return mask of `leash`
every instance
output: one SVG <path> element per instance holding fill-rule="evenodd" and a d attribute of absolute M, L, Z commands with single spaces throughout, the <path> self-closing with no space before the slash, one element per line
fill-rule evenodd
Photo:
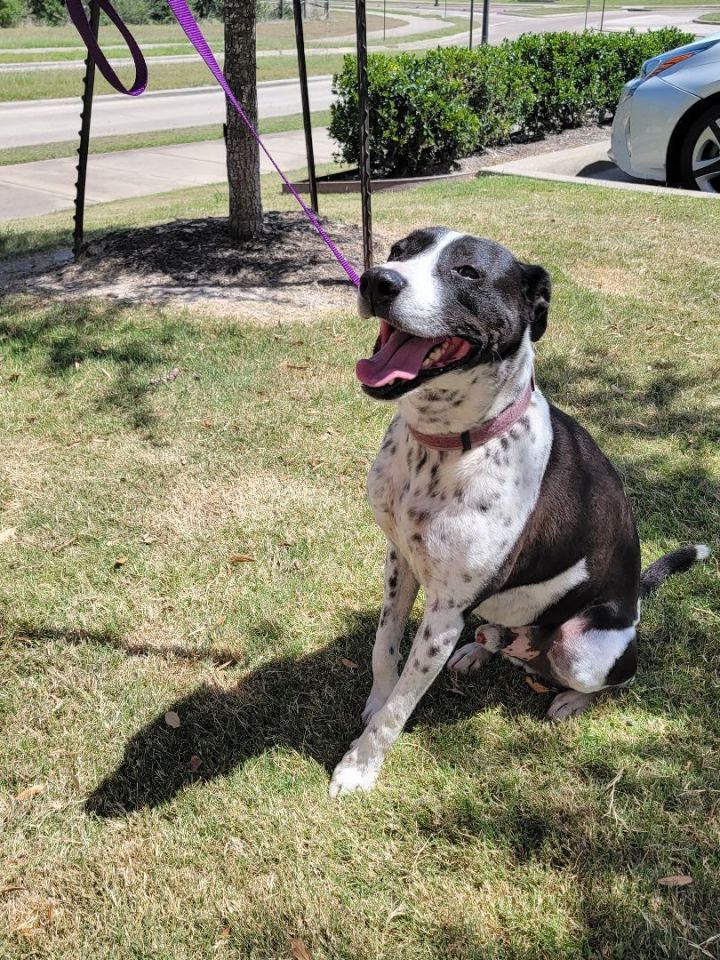
<path fill-rule="evenodd" d="M 248 131 L 270 162 L 300 206 L 305 215 L 354 285 L 359 287 L 360 277 L 324 228 L 315 213 L 305 202 L 273 157 L 232 91 L 209 45 L 191 11 L 186 0 L 168 0 L 168 4 L 181 28 L 240 117 Z M 121 93 L 133 96 L 141 95 L 147 86 L 148 73 L 146 61 L 132 34 L 109 0 L 96 0 L 100 8 L 106 13 L 125 39 L 134 61 L 136 74 L 134 82 L 129 89 L 124 86 L 104 55 L 91 29 L 82 4 L 82 0 L 65 0 L 70 17 L 102 75 L 113 88 Z"/>

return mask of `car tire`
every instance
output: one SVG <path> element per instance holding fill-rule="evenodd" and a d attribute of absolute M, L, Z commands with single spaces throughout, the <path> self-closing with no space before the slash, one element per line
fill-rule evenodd
<path fill-rule="evenodd" d="M 689 129 L 680 147 L 679 170 L 681 185 L 687 189 L 700 190 L 713 193 L 720 193 L 720 101 L 711 106 L 699 116 Z"/>

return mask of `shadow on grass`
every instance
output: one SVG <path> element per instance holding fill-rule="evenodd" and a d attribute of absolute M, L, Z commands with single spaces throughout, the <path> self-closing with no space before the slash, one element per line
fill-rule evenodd
<path fill-rule="evenodd" d="M 343 660 L 368 664 L 379 611 L 351 612 L 347 630 L 320 651 L 297 658 L 290 656 L 273 659 L 252 671 L 230 690 L 205 683 L 187 697 L 167 705 L 156 719 L 135 734 L 127 745 L 121 765 L 98 785 L 86 803 L 87 812 L 103 817 L 125 816 L 143 807 L 154 807 L 167 802 L 190 783 L 210 780 L 227 775 L 249 759 L 277 746 L 289 747 L 310 757 L 331 772 L 360 729 L 360 714 L 371 683 L 367 669 L 348 666 Z M 443 673 L 419 708 L 416 722 L 436 724 L 453 722 L 493 703 L 505 702 L 522 711 L 534 705 L 529 697 L 515 697 L 510 670 L 499 675 L 491 696 L 477 685 L 460 696 L 447 693 L 454 686 L 448 673 Z M 178 729 L 170 729 L 165 722 L 166 711 L 176 711 L 182 723 Z M 89 637 L 91 641 L 120 646 L 116 638 Z M 197 771 L 190 769 L 193 756 L 201 759 Z M 546 698 L 536 706 L 538 718 L 542 716 Z M 198 658 L 194 651 L 189 651 L 189 660 Z"/>
<path fill-rule="evenodd" d="M 85 362 L 94 361 L 112 368 L 113 373 L 99 398 L 96 402 L 98 408 L 113 411 L 124 418 L 133 429 L 151 432 L 156 420 L 149 398 L 159 387 L 162 378 L 152 378 L 152 372 L 173 365 L 175 343 L 186 328 L 177 321 L 164 325 L 155 323 L 152 331 L 144 333 L 134 327 L 129 313 L 131 305 L 103 301 L 101 305 L 91 302 L 71 301 L 35 311 L 29 320 L 17 319 L 12 309 L 0 305 L 0 343 L 8 343 L 14 352 L 42 358 L 46 374 L 61 378 L 77 370 Z"/>
<path fill-rule="evenodd" d="M 627 369 L 609 361 L 595 348 L 593 353 L 570 358 L 557 355 L 541 356 L 538 364 L 540 386 L 550 401 L 561 407 L 570 403 L 578 412 L 578 417 L 584 425 L 593 420 L 601 422 L 612 433 L 629 434 L 645 440 L 669 436 L 679 436 L 712 443 L 720 441 L 720 418 L 704 416 L 697 410 L 682 404 L 682 392 L 698 387 L 704 387 L 720 378 L 720 364 L 716 364 L 702 373 L 688 373 L 669 360 L 655 363 L 652 375 L 642 387 Z"/>

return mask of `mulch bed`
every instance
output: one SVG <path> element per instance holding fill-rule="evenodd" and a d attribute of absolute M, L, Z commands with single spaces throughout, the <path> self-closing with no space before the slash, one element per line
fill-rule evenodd
<path fill-rule="evenodd" d="M 229 235 L 227 218 L 180 220 L 147 227 L 115 230 L 88 243 L 79 261 L 10 282 L 11 291 L 48 296 L 105 296 L 130 301 L 194 304 L 262 316 L 265 303 L 305 311 L 352 307 L 356 291 L 304 215 L 299 212 L 270 212 L 265 215 L 262 235 L 250 241 L 236 244 Z M 356 268 L 362 265 L 362 232 L 358 225 L 323 219 L 323 226 Z M 267 321 L 277 322 L 278 313 L 275 309 Z"/>

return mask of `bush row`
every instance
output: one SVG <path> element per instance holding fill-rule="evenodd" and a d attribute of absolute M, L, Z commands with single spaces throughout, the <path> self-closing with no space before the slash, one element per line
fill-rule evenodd
<path fill-rule="evenodd" d="M 671 28 L 644 33 L 557 33 L 527 34 L 497 46 L 485 46 L 473 51 L 452 47 L 421 54 L 371 54 L 368 59 L 371 154 L 375 174 L 407 176 L 450 167 L 454 161 L 489 146 L 507 142 L 512 134 L 530 138 L 610 117 L 614 110 L 623 85 L 638 73 L 644 60 L 691 41 L 693 36 Z M 331 134 L 340 146 L 340 158 L 348 163 L 359 164 L 357 67 L 355 57 L 346 56 L 342 70 L 333 80 L 333 90 L 337 98 L 332 107 Z"/>

